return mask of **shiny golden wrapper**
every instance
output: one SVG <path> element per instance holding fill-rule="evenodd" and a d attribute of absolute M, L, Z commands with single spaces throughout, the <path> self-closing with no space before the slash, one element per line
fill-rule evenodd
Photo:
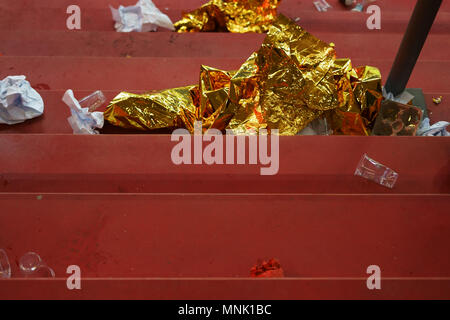
<path fill-rule="evenodd" d="M 318 117 L 324 117 L 328 119 L 335 134 L 369 135 L 379 111 L 382 99 L 381 90 L 381 76 L 378 69 L 370 66 L 353 68 L 350 59 L 336 59 L 334 47 L 314 37 L 288 18 L 280 15 L 269 29 L 267 37 L 259 50 L 251 55 L 238 71 L 225 71 L 206 66 L 201 67 L 199 85 L 172 89 L 141 95 L 122 93 L 112 101 L 105 114 L 105 118 L 113 124 L 127 128 L 137 128 L 143 130 L 178 127 L 183 126 L 193 133 L 195 121 L 202 121 L 204 131 L 212 128 L 220 130 L 231 129 L 237 134 L 249 134 L 257 132 L 261 129 L 278 130 L 280 135 L 295 135 Z"/>
<path fill-rule="evenodd" d="M 182 19 L 174 24 L 175 28 L 177 32 L 228 32 L 240 33 L 255 32 L 259 33 L 266 32 L 272 22 L 274 22 L 277 16 L 277 10 L 280 0 L 212 0 L 195 10 L 184 14 Z"/>
<path fill-rule="evenodd" d="M 381 91 L 381 76 L 380 72 L 377 68 L 368 66 L 360 67 L 354 69 L 348 66 L 346 74 L 342 74 L 338 81 L 338 87 L 340 103 L 340 107 L 327 116 L 330 122 L 333 132 L 338 135 L 370 135 L 381 106 L 383 98 Z M 340 60 L 336 60 L 336 64 L 341 65 L 345 63 L 350 65 L 350 61 Z"/>
<path fill-rule="evenodd" d="M 104 113 L 104 118 L 112 124 L 118 126 L 125 128 L 131 128 L 141 130 L 151 130 L 167 128 L 178 127 L 184 123 L 191 121 L 195 114 L 196 108 L 194 104 L 195 96 L 195 86 L 184 87 L 143 94 L 134 94 L 125 92 L 121 92 L 110 104 Z"/>

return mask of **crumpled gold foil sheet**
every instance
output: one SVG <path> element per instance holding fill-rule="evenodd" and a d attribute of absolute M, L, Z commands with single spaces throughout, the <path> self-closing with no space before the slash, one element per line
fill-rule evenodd
<path fill-rule="evenodd" d="M 381 87 L 381 75 L 377 68 L 368 66 L 353 68 L 350 59 L 337 59 L 334 47 L 314 37 L 288 18 L 281 15 L 270 27 L 266 38 L 260 49 L 249 57 L 237 71 L 225 71 L 206 66 L 201 67 L 199 85 L 173 89 L 141 95 L 122 93 L 112 101 L 105 114 L 105 118 L 113 124 L 127 128 L 137 128 L 143 130 L 178 127 L 184 127 L 193 133 L 195 121 L 202 121 L 204 131 L 212 128 L 220 130 L 231 129 L 236 134 L 249 134 L 256 133 L 261 129 L 278 130 L 280 135 L 295 135 L 316 119 L 324 117 L 330 122 L 334 134 L 369 135 L 377 117 L 382 100 Z"/>
<path fill-rule="evenodd" d="M 182 15 L 182 19 L 175 23 L 174 25 L 177 32 L 227 32 L 240 33 L 255 32 L 260 33 L 267 32 L 270 25 L 276 20 L 277 14 L 277 8 L 281 0 L 212 0 L 195 10 Z"/>
<path fill-rule="evenodd" d="M 104 113 L 104 118 L 112 124 L 121 127 L 142 130 L 151 130 L 167 128 L 184 127 L 185 123 L 193 120 L 196 109 L 194 103 L 196 98 L 195 85 L 178 88 L 143 94 L 137 94 L 122 92 L 112 101 Z"/>
<path fill-rule="evenodd" d="M 377 117 L 383 100 L 381 84 L 381 76 L 380 72 L 377 68 L 368 66 L 352 68 L 350 60 L 346 59 L 342 59 L 335 62 L 338 65 L 337 70 L 342 70 L 341 65 L 347 64 L 346 72 L 336 71 L 340 74 L 338 82 L 338 88 L 340 104 L 339 108 L 326 115 L 334 133 L 338 135 L 363 135 L 367 136 L 371 134 L 371 130 L 374 126 Z"/>

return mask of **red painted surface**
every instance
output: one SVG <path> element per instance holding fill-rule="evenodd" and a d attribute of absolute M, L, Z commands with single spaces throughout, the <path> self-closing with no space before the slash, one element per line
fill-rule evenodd
<path fill-rule="evenodd" d="M 46 288 L 31 294 L 19 289 L 38 287 L 35 283 L 25 284 L 17 280 L 0 285 L 0 298 L 21 297 L 96 298 L 100 297 L 203 298 L 219 297 L 266 298 L 356 297 L 361 298 L 450 297 L 450 259 L 446 253 L 450 239 L 450 218 L 447 213 L 448 196 L 302 195 L 93 195 L 44 194 L 39 201 L 35 195 L 4 194 L 0 196 L 2 210 L 0 217 L 2 242 L 13 262 L 27 250 L 36 250 L 55 270 L 57 277 L 65 278 L 65 268 L 72 264 L 80 265 L 84 278 L 95 278 L 83 282 L 84 290 L 77 294 L 69 292 L 62 283 L 45 284 Z M 249 269 L 258 257 L 276 256 L 282 262 L 287 279 L 256 284 L 239 278 L 248 276 Z M 377 295 L 364 288 L 365 269 L 372 264 L 379 264 L 386 278 L 397 278 Z M 231 279 L 214 280 L 210 277 L 226 277 Z M 419 295 L 418 288 L 430 290 Z M 135 287 L 141 288 L 139 293 L 131 293 Z M 162 288 L 159 284 L 177 282 Z M 124 293 L 118 290 L 128 283 Z M 361 278 L 357 282 L 345 278 Z M 203 278 L 192 281 L 183 278 Z M 111 283 L 110 277 L 119 279 Z M 278 295 L 283 287 L 287 291 Z M 254 292 L 257 287 L 264 292 Z M 106 290 L 110 285 L 115 291 Z M 181 291 L 173 290 L 180 285 Z M 13 265 L 13 273 L 18 267 Z M 248 287 L 240 292 L 240 287 Z"/>
<path fill-rule="evenodd" d="M 450 141 L 445 138 L 339 137 L 282 137 L 280 141 L 280 170 L 277 176 L 259 176 L 259 166 L 174 166 L 169 158 L 173 143 L 167 135 L 127 135 L 73 136 L 66 120 L 70 113 L 60 99 L 66 89 L 73 89 L 79 98 L 101 88 L 110 100 L 121 90 L 144 91 L 197 83 L 200 64 L 235 70 L 260 44 L 265 35 L 145 33 L 119 34 L 114 32 L 108 5 L 133 5 L 136 0 L 78 0 L 82 13 L 82 31 L 65 30 L 66 8 L 73 0 L 0 0 L 0 78 L 15 74 L 25 74 L 44 99 L 46 111 L 43 117 L 15 126 L 0 125 L 0 248 L 5 248 L 12 262 L 13 280 L 0 280 L 0 299 L 24 298 L 37 299 L 147 298 L 158 299 L 377 299 L 450 298 L 450 218 L 448 214 L 450 185 Z M 310 1 L 284 0 L 279 11 L 292 18 L 301 17 L 299 24 L 323 40 L 335 43 L 339 57 L 351 57 L 355 64 L 378 65 L 385 80 L 414 5 L 414 0 L 376 1 L 382 7 L 382 31 L 370 31 L 365 28 L 366 15 L 346 12 L 333 0 L 327 0 L 335 7 L 329 13 L 316 12 Z M 433 121 L 450 120 L 449 58 L 450 2 L 445 1 L 408 86 L 423 88 Z M 387 189 L 353 175 L 356 164 L 364 152 L 401 174 L 395 189 Z M 31 280 L 18 277 L 17 260 L 24 252 L 36 250 L 56 272 L 56 280 Z M 250 269 L 258 258 L 279 258 L 287 279 L 248 279 Z M 184 10 L 197 8 L 204 0 L 154 0 L 157 5 L 176 20 Z M 65 284 L 66 266 L 77 263 L 82 269 L 82 291 L 68 291 Z M 366 286 L 366 267 L 372 264 L 381 265 L 383 279 L 381 291 L 369 291 Z M 443 95 L 442 105 L 434 106 L 430 99 Z"/>
<path fill-rule="evenodd" d="M 0 13 L 0 26 L 2 30 L 32 30 L 38 28 L 42 30 L 66 30 L 66 9 L 68 5 L 53 1 L 49 6 L 42 4 L 31 9 L 22 0 L 16 5 L 10 6 L 7 0 L 3 0 L 2 9 Z M 357 32 L 364 29 L 367 18 L 366 14 L 360 14 L 344 10 L 339 4 L 335 3 L 335 10 L 325 13 L 317 12 L 310 1 L 288 1 L 282 1 L 279 12 L 293 18 L 300 17 L 302 26 L 311 31 L 328 31 L 331 24 L 336 32 Z M 415 2 L 409 0 L 396 1 L 393 7 L 391 1 L 379 1 L 382 9 L 383 19 L 383 32 L 404 32 Z M 80 3 L 84 17 L 82 21 L 84 30 L 95 31 L 113 31 L 113 23 L 108 5 L 110 1 L 101 1 L 94 6 Z M 160 8 L 174 21 L 179 19 L 183 10 L 195 9 L 205 2 L 196 0 L 178 4 L 174 4 L 169 1 L 161 4 Z M 433 31 L 437 33 L 444 33 L 448 32 L 450 18 L 448 5 L 444 5 L 435 25 Z M 16 13 L 22 8 L 20 15 Z M 165 10 L 166 6 L 170 10 Z"/>
<path fill-rule="evenodd" d="M 213 33 L 197 33 L 181 34 L 164 32 L 150 33 L 136 33 L 90 32 L 79 32 L 51 31 L 36 34 L 25 31 L 0 31 L 0 40 L 2 44 L 2 55 L 7 56 L 67 56 L 128 57 L 197 57 L 236 58 L 245 59 L 260 47 L 265 35 L 261 34 L 221 34 L 221 42 L 216 41 L 217 35 Z M 314 32 L 315 36 L 323 41 L 335 43 L 338 56 L 354 59 L 382 59 L 394 58 L 403 35 L 399 33 L 388 33 L 370 32 L 362 30 L 360 32 L 344 33 Z M 445 60 L 449 54 L 441 47 L 450 45 L 449 35 L 439 34 L 433 34 L 427 39 L 427 44 L 421 55 L 421 60 Z M 384 42 L 383 50 L 374 50 L 374 44 Z"/>
<path fill-rule="evenodd" d="M 279 173 L 274 176 L 260 176 L 260 165 L 174 165 L 171 160 L 171 151 L 176 142 L 170 142 L 170 136 L 158 135 L 110 135 L 88 136 L 58 135 L 29 135 L 4 135 L 0 137 L 0 143 L 5 152 L 0 153 L 0 164 L 3 172 L 0 182 L 0 190 L 4 192 L 134 192 L 225 193 L 386 193 L 448 194 L 450 186 L 450 140 L 446 138 L 415 137 L 411 138 L 387 137 L 280 137 Z M 398 172 L 400 176 L 395 189 L 391 190 L 352 175 L 364 152 Z"/>
<path fill-rule="evenodd" d="M 368 290 L 366 286 L 366 278 L 350 279 L 291 278 L 287 279 L 251 279 L 237 278 L 233 279 L 201 278 L 192 279 L 172 278 L 140 278 L 130 279 L 92 278 L 83 280 L 81 290 L 67 290 L 65 279 L 47 280 L 43 286 L 43 280 L 28 280 L 24 281 L 19 279 L 4 280 L 0 289 L 8 292 L 4 299 L 140 299 L 177 300 L 268 300 L 335 299 L 339 300 L 349 299 L 450 299 L 450 281 L 446 279 L 386 279 L 382 282 L 382 290 Z"/>
<path fill-rule="evenodd" d="M 28 250 L 39 252 L 44 260 L 55 269 L 57 275 L 64 277 L 66 266 L 73 264 L 80 265 L 85 277 L 245 277 L 258 258 L 275 257 L 281 262 L 287 277 L 364 277 L 367 266 L 373 264 L 381 265 L 385 277 L 446 277 L 450 277 L 450 257 L 446 254 L 450 238 L 450 217 L 447 213 L 448 195 L 278 195 L 156 194 L 110 194 L 106 195 L 84 194 L 43 194 L 40 201 L 35 194 L 2 194 L 0 198 L 3 211 L 0 215 L 2 242 L 13 262 Z"/>

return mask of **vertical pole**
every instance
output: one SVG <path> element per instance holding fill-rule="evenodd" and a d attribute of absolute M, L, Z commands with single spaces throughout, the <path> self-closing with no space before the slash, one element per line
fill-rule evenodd
<path fill-rule="evenodd" d="M 385 86 L 387 92 L 396 95 L 400 94 L 404 91 L 427 38 L 429 32 L 441 5 L 442 0 L 418 0 L 403 39 Z"/>

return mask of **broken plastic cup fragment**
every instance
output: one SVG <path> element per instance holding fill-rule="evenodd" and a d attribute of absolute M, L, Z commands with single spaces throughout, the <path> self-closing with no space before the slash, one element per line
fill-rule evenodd
<path fill-rule="evenodd" d="M 106 101 L 106 97 L 104 95 L 102 91 L 98 90 L 80 100 L 79 99 L 79 103 L 82 108 L 88 108 L 89 111 L 92 112 L 96 110 L 102 106 Z"/>
<path fill-rule="evenodd" d="M 355 171 L 354 175 L 359 176 L 377 183 L 381 185 L 389 188 L 393 188 L 397 181 L 398 177 L 398 173 L 374 160 L 367 156 L 367 154 L 364 154 L 361 159 Z"/>

